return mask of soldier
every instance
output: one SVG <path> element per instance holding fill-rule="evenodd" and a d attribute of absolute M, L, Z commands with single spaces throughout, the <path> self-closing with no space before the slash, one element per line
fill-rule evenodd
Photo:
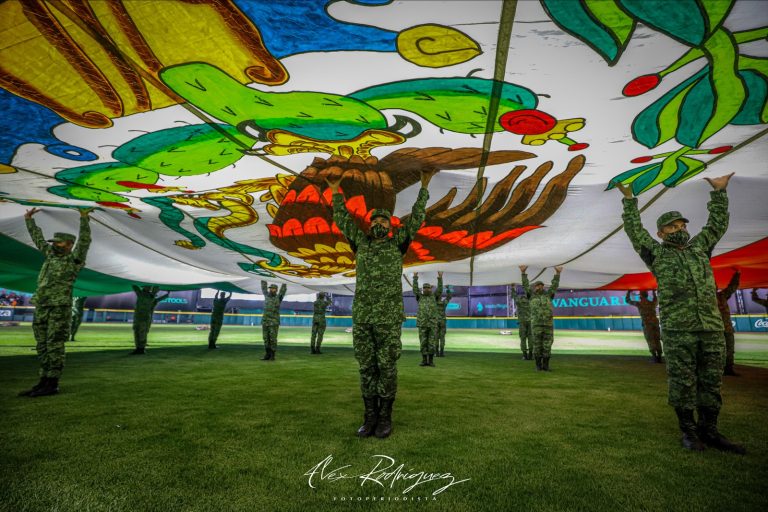
<path fill-rule="evenodd" d="M 73 297 L 72 304 L 72 319 L 70 333 L 70 341 L 75 341 L 76 332 L 77 332 L 82 321 L 84 309 L 84 305 L 88 297 Z"/>
<path fill-rule="evenodd" d="M 449 284 L 446 288 L 446 296 L 437 296 L 436 300 L 438 308 L 437 350 L 436 357 L 444 357 L 444 351 L 447 326 L 447 319 L 446 312 L 447 306 L 450 302 L 453 296 L 453 290 Z M 440 283 L 442 273 L 438 273 L 438 286 Z"/>
<path fill-rule="evenodd" d="M 531 331 L 530 310 L 529 299 L 524 289 L 519 295 L 513 282 L 512 286 L 514 291 L 513 298 L 517 310 L 519 338 L 520 338 L 520 348 L 523 355 L 522 359 L 527 360 L 533 360 L 533 344 L 531 338 Z"/>
<path fill-rule="evenodd" d="M 74 235 L 67 233 L 55 233 L 53 238 L 46 242 L 41 230 L 32 218 L 40 209 L 32 208 L 25 213 L 26 226 L 35 245 L 44 255 L 45 259 L 38 276 L 36 292 L 31 301 L 35 304 L 33 323 L 33 331 L 36 342 L 36 349 L 40 363 L 40 381 L 30 389 L 18 395 L 35 397 L 52 395 L 59 392 L 58 383 L 63 370 L 65 359 L 65 342 L 69 339 L 72 317 L 72 291 L 74 282 L 79 272 L 85 265 L 87 252 L 91 242 L 91 235 L 88 215 L 92 209 L 80 209 L 80 226 L 76 244 Z"/>
<path fill-rule="evenodd" d="M 135 285 L 131 285 L 136 295 L 136 301 L 134 309 L 133 328 L 135 348 L 130 355 L 146 355 L 147 336 L 153 321 L 154 310 L 157 304 L 169 296 L 169 291 L 159 298 L 157 295 L 160 291 L 158 286 L 149 286 L 145 285 L 140 288 Z"/>
<path fill-rule="evenodd" d="M 280 305 L 286 293 L 286 285 L 282 283 L 279 293 L 277 284 L 271 284 L 267 289 L 267 282 L 262 280 L 261 285 L 264 296 L 264 308 L 262 318 L 262 328 L 265 350 L 265 354 L 262 360 L 271 361 L 275 360 L 276 349 L 277 345 L 278 331 L 280 324 Z"/>
<path fill-rule="evenodd" d="M 752 289 L 751 295 L 752 301 L 763 306 L 766 310 L 766 314 L 768 314 L 768 297 L 767 295 L 765 299 L 763 299 L 759 297 L 757 289 Z"/>
<path fill-rule="evenodd" d="M 628 290 L 625 299 L 626 303 L 636 307 L 640 313 L 644 336 L 651 354 L 655 363 L 663 363 L 662 352 L 662 348 L 660 336 L 660 328 L 658 318 L 656 313 L 658 302 L 658 298 L 655 291 L 651 291 L 649 296 L 649 290 L 641 290 L 639 293 L 639 300 L 631 300 L 631 291 Z"/>
<path fill-rule="evenodd" d="M 726 232 L 728 224 L 728 202 L 726 187 L 732 174 L 713 179 L 705 178 L 713 188 L 708 206 L 709 216 L 707 223 L 699 234 L 691 239 L 687 229 L 688 220 L 676 211 L 664 213 L 657 220 L 657 235 L 663 242 L 658 242 L 643 228 L 639 210 L 630 188 L 619 183 L 615 184 L 623 194 L 623 214 L 624 228 L 634 248 L 657 280 L 661 319 L 661 328 L 665 346 L 669 387 L 669 404 L 674 407 L 682 433 L 681 444 L 686 450 L 703 451 L 706 445 L 721 450 L 744 454 L 744 448 L 731 442 L 717 431 L 717 423 L 722 400 L 720 391 L 723 371 L 724 349 L 723 323 L 717 307 L 716 286 L 710 263 L 710 258 L 715 245 Z M 698 425 L 694 419 L 694 408 L 698 408 Z"/>
<path fill-rule="evenodd" d="M 735 340 L 734 329 L 731 320 L 731 315 L 728 304 L 728 300 L 738 288 L 740 277 L 740 270 L 737 269 L 734 273 L 726 288 L 717 291 L 717 305 L 720 312 L 724 328 L 725 348 L 726 354 L 725 367 L 722 375 L 734 376 L 738 376 L 734 369 L 734 362 Z"/>
<path fill-rule="evenodd" d="M 210 350 L 218 348 L 216 342 L 223 324 L 224 313 L 227 305 L 232 296 L 231 291 L 228 296 L 225 291 L 220 291 L 214 299 L 212 307 L 211 320 L 208 342 L 208 349 Z"/>
<path fill-rule="evenodd" d="M 410 217 L 403 227 L 390 235 L 391 225 L 391 213 L 383 208 L 372 211 L 370 231 L 366 233 L 357 226 L 348 211 L 339 187 L 341 179 L 326 180 L 333 193 L 333 207 L 335 223 L 348 240 L 356 256 L 356 291 L 353 303 L 353 344 L 360 371 L 361 388 L 365 409 L 365 421 L 358 431 L 358 436 L 367 437 L 373 434 L 380 438 L 390 436 L 392 429 L 391 413 L 397 390 L 397 361 L 402 353 L 401 333 L 404 311 L 402 292 L 402 261 L 412 240 L 425 218 L 426 203 L 429 197 L 427 186 L 436 169 L 422 169 L 421 174 L 421 186 Z"/>
<path fill-rule="evenodd" d="M 553 308 L 552 301 L 558 288 L 562 266 L 555 267 L 556 272 L 552 280 L 549 290 L 545 293 L 543 281 L 536 281 L 531 289 L 526 272 L 528 266 L 523 264 L 520 268 L 522 275 L 522 284 L 530 304 L 530 318 L 532 330 L 533 350 L 537 371 L 549 371 L 549 363 L 553 341 Z"/>
<path fill-rule="evenodd" d="M 422 290 L 419 290 L 418 281 L 418 273 L 414 273 L 413 278 L 413 291 L 418 303 L 417 326 L 419 334 L 420 346 L 422 360 L 419 366 L 435 366 L 433 359 L 437 342 L 439 317 L 438 307 L 436 297 L 442 295 L 442 272 L 439 272 L 437 292 L 433 295 L 431 283 L 424 283 Z"/>
<path fill-rule="evenodd" d="M 313 304 L 313 314 L 311 338 L 311 354 L 321 354 L 320 348 L 326 327 L 326 310 L 328 306 L 332 304 L 332 300 L 323 292 L 319 292 Z"/>

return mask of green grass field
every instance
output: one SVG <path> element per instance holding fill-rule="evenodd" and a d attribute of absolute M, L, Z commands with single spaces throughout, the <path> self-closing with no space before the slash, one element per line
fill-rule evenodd
<path fill-rule="evenodd" d="M 390 439 L 358 439 L 353 435 L 363 418 L 356 363 L 351 350 L 351 333 L 329 328 L 322 356 L 308 354 L 309 329 L 282 327 L 277 362 L 262 362 L 260 328 L 225 326 L 217 352 L 206 349 L 207 332 L 184 326 L 154 325 L 147 356 L 131 356 L 131 325 L 83 325 L 77 342 L 68 344 L 68 358 L 59 396 L 33 399 L 14 396 L 36 381 L 36 367 L 30 326 L 0 329 L 0 511 L 306 511 L 345 510 L 546 511 L 595 510 L 618 511 L 762 510 L 768 500 L 768 442 L 764 432 L 768 414 L 768 335 L 737 335 L 737 376 L 724 379 L 721 430 L 750 450 L 745 457 L 710 451 L 697 455 L 680 449 L 674 413 L 667 405 L 664 366 L 650 363 L 640 333 L 560 332 L 556 335 L 551 373 L 536 372 L 532 362 L 520 360 L 516 337 L 489 330 L 449 331 L 445 358 L 436 358 L 437 368 L 420 368 L 416 331 L 404 330 L 404 352 L 399 365 L 399 391 L 394 410 L 394 433 Z M 437 475 L 419 484 L 418 473 Z M 311 471 L 332 456 L 324 471 Z"/>

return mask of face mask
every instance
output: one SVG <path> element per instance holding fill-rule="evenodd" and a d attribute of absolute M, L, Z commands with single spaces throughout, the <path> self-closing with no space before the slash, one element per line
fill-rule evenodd
<path fill-rule="evenodd" d="M 423 289 L 423 295 L 431 295 L 432 293 L 431 287 L 430 289 Z"/>
<path fill-rule="evenodd" d="M 269 296 L 271 297 L 275 297 L 277 294 L 277 292 L 272 290 L 269 291 Z"/>
<path fill-rule="evenodd" d="M 680 230 L 673 233 L 668 234 L 665 239 L 665 241 L 672 243 L 679 246 L 684 246 L 688 242 L 690 238 L 690 234 L 688 232 Z"/>
<path fill-rule="evenodd" d="M 63 247 L 52 245 L 52 249 L 55 255 L 61 255 L 65 254 L 65 251 Z"/>
<path fill-rule="evenodd" d="M 381 224 L 376 224 L 371 227 L 371 233 L 373 237 L 378 239 L 386 237 L 389 233 L 389 229 L 385 226 Z"/>

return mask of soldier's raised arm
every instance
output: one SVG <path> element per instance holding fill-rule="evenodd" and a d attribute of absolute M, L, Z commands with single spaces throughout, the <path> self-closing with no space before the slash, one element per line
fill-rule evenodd
<path fill-rule="evenodd" d="M 555 268 L 556 272 L 551 282 L 550 288 L 548 292 L 550 299 L 554 297 L 559 287 L 560 275 L 563 269 L 562 265 Z"/>
<path fill-rule="evenodd" d="M 33 208 L 26 211 L 24 216 L 27 229 L 35 246 L 47 257 L 51 250 L 50 246 L 46 241 L 42 231 L 36 224 L 32 216 L 42 210 L 37 208 Z"/>
<path fill-rule="evenodd" d="M 438 171 L 433 169 L 421 170 L 421 186 L 416 200 L 412 208 L 411 214 L 403 228 L 398 231 L 396 236 L 398 245 L 401 245 L 413 239 L 416 233 L 421 226 L 425 219 L 426 213 L 426 205 L 429 198 L 429 194 L 427 188 L 432 177 Z"/>
<path fill-rule="evenodd" d="M 707 205 L 709 213 L 708 219 L 706 224 L 702 229 L 700 233 L 695 236 L 691 243 L 696 245 L 710 254 L 717 243 L 727 231 L 729 221 L 728 204 L 728 199 L 726 190 L 729 180 L 735 173 L 731 174 L 712 179 L 704 178 L 714 188 L 710 193 L 710 200 Z"/>
<path fill-rule="evenodd" d="M 627 290 L 626 296 L 625 297 L 625 301 L 626 303 L 631 305 L 636 306 L 639 304 L 639 301 L 634 301 L 636 300 L 631 299 L 631 290 Z"/>
<path fill-rule="evenodd" d="M 630 187 L 617 183 L 616 188 L 620 190 L 624 196 L 622 201 L 623 205 L 623 212 L 622 216 L 624 229 L 632 244 L 634 249 L 648 266 L 652 265 L 655 258 L 654 251 L 661 246 L 659 242 L 655 240 L 643 226 L 638 206 L 638 202 L 637 198 L 633 197 Z"/>
<path fill-rule="evenodd" d="M 725 295 L 726 300 L 732 296 L 738 288 L 739 283 L 740 279 L 740 270 L 736 270 L 733 275 L 728 285 L 723 291 L 724 297 Z"/>
<path fill-rule="evenodd" d="M 86 259 L 87 253 L 92 241 L 89 219 L 89 213 L 94 209 L 90 208 L 80 209 L 80 224 L 77 242 L 73 250 L 73 255 L 75 259 L 79 264 L 84 265 Z"/>
<path fill-rule="evenodd" d="M 141 288 L 134 284 L 131 285 L 131 286 L 134 292 L 137 296 L 142 294 L 142 290 Z"/>
<path fill-rule="evenodd" d="M 268 286 L 266 281 L 265 280 L 261 280 L 261 288 L 264 296 L 267 297 L 268 295 Z"/>
<path fill-rule="evenodd" d="M 443 274 L 442 272 L 438 272 L 437 285 L 437 289 L 435 295 L 437 301 L 441 298 L 443 291 Z"/>
<path fill-rule="evenodd" d="M 155 297 L 154 301 L 155 305 L 169 297 L 171 292 L 169 292 L 171 291 L 167 292 L 163 295 L 159 297 Z"/>
<path fill-rule="evenodd" d="M 421 297 L 421 291 L 419 287 L 418 277 L 418 273 L 414 273 L 413 276 L 412 284 L 412 288 L 413 292 L 417 299 L 418 301 Z"/>
<path fill-rule="evenodd" d="M 278 299 L 281 303 L 287 291 L 287 287 L 285 283 L 282 283 L 279 290 L 278 295 Z"/>
<path fill-rule="evenodd" d="M 331 189 L 332 193 L 333 219 L 339 229 L 346 238 L 355 245 L 360 245 L 366 236 L 359 228 L 349 213 L 344 200 L 343 196 L 339 190 L 339 186 L 341 179 L 333 180 L 326 178 L 326 182 Z"/>
<path fill-rule="evenodd" d="M 522 284 L 526 297 L 530 298 L 532 294 L 531 295 L 531 290 L 530 285 L 526 271 L 527 271 L 527 265 L 522 265 L 519 267 L 521 271 Z"/>

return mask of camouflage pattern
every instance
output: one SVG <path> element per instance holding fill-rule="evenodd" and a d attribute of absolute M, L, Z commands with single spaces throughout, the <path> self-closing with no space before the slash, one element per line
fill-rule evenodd
<path fill-rule="evenodd" d="M 525 354 L 533 350 L 532 334 L 530 318 L 530 303 L 527 295 L 525 291 L 519 294 L 516 291 L 513 295 L 513 300 L 516 306 L 518 321 L 518 330 L 520 341 L 520 348 L 522 353 Z"/>
<path fill-rule="evenodd" d="M 426 204 L 430 194 L 425 188 L 421 188 L 409 219 L 401 229 L 395 231 L 392 236 L 381 240 L 374 239 L 359 228 L 347 210 L 342 193 L 333 194 L 333 217 L 337 226 L 349 241 L 356 256 L 356 286 L 352 310 L 353 324 L 402 324 L 404 317 L 402 278 L 402 260 L 416 232 L 424 221 Z"/>
<path fill-rule="evenodd" d="M 442 295 L 437 297 L 438 315 L 437 342 L 436 349 L 438 353 L 443 353 L 445 346 L 445 340 L 447 329 L 447 320 L 446 309 L 453 296 L 451 288 L 449 286 L 444 296 Z M 439 286 L 443 279 L 439 277 L 438 281 Z"/>
<path fill-rule="evenodd" d="M 639 300 L 635 300 L 631 299 L 631 292 L 628 290 L 625 299 L 626 303 L 636 307 L 640 315 L 644 334 L 649 350 L 652 354 L 661 356 L 663 351 L 661 343 L 661 332 L 658 317 L 656 312 L 658 303 L 658 298 L 655 292 L 651 290 L 650 295 L 639 293 Z"/>
<path fill-rule="evenodd" d="M 228 303 L 232 296 L 231 291 L 229 295 L 225 295 L 220 298 L 218 293 L 213 300 L 212 308 L 210 329 L 208 341 L 210 347 L 215 347 L 222 326 L 227 303 Z"/>
<path fill-rule="evenodd" d="M 636 198 L 624 198 L 624 228 L 634 248 L 657 280 L 662 332 L 667 358 L 667 369 L 669 389 L 669 404 L 675 407 L 690 409 L 700 406 L 719 408 L 721 403 L 720 389 L 724 359 L 724 326 L 717 304 L 715 281 L 709 260 L 716 244 L 725 233 L 728 226 L 728 198 L 725 190 L 710 191 L 709 214 L 706 226 L 682 248 L 666 242 L 658 242 L 643 228 Z"/>
<path fill-rule="evenodd" d="M 725 348 L 726 360 L 726 367 L 732 368 L 734 363 L 735 341 L 734 330 L 731 319 L 731 313 L 728 305 L 728 301 L 738 288 L 740 279 L 740 273 L 735 271 L 732 277 L 725 289 L 717 291 L 717 304 L 720 312 L 724 327 Z"/>
<path fill-rule="evenodd" d="M 70 341 L 75 341 L 75 337 L 83 318 L 84 309 L 84 305 L 88 297 L 73 297 L 72 304 L 72 318 L 71 322 L 70 335 L 69 337 Z"/>
<path fill-rule="evenodd" d="M 158 297 L 159 287 L 155 286 L 150 286 L 140 287 L 132 285 L 133 290 L 136 295 L 136 303 L 134 309 L 133 327 L 134 341 L 136 349 L 144 349 L 147 344 L 148 333 L 152 324 L 154 311 L 158 303 L 168 297 L 171 294 L 167 293 Z"/>
<path fill-rule="evenodd" d="M 69 338 L 72 325 L 72 289 L 78 273 L 85 266 L 87 252 L 92 240 L 88 216 L 81 216 L 77 242 L 69 254 L 57 254 L 51 245 L 47 243 L 40 228 L 36 224 L 32 217 L 25 218 L 27 228 L 34 244 L 43 254 L 45 259 L 38 276 L 36 291 L 31 301 L 36 305 L 33 320 L 33 331 L 36 342 L 36 349 L 40 363 L 40 377 L 60 378 L 65 363 L 65 343 Z"/>
<path fill-rule="evenodd" d="M 436 291 L 429 295 L 425 295 L 419 285 L 418 276 L 414 276 L 413 281 L 413 292 L 418 303 L 417 320 L 417 326 L 419 334 L 420 346 L 421 355 L 433 355 L 436 353 L 438 340 L 439 310 L 437 303 L 437 297 L 442 295 L 443 287 L 442 278 L 438 278 L 438 285 Z"/>
<path fill-rule="evenodd" d="M 530 312 L 530 320 L 532 331 L 532 337 L 534 357 L 550 357 L 553 340 L 553 309 L 552 300 L 555 295 L 559 285 L 560 274 L 556 273 L 551 282 L 549 290 L 544 290 L 538 293 L 533 291 L 530 285 L 527 274 L 528 273 L 522 272 L 522 284 L 529 302 Z"/>
<path fill-rule="evenodd" d="M 670 406 L 691 409 L 702 406 L 707 407 L 720 408 L 722 401 L 720 392 L 723 372 L 724 351 L 723 332 L 705 331 L 693 332 L 674 330 L 669 331 L 663 330 L 663 336 L 666 352 L 669 389 L 668 402 Z"/>
<path fill-rule="evenodd" d="M 285 284 L 281 284 L 279 291 L 274 297 L 270 295 L 266 281 L 261 280 L 261 285 L 264 298 L 264 307 L 262 317 L 262 331 L 265 349 L 275 351 L 277 346 L 279 325 L 280 325 L 280 305 L 286 293 L 287 288 Z"/>
<path fill-rule="evenodd" d="M 319 350 L 322 343 L 327 324 L 326 319 L 326 311 L 328 306 L 332 304 L 332 300 L 325 295 L 316 298 L 313 304 L 313 314 L 311 338 L 311 349 L 314 351 Z"/>
<path fill-rule="evenodd" d="M 400 357 L 402 348 L 401 337 L 401 323 L 387 325 L 374 323 L 360 324 L 354 323 L 353 328 L 353 346 L 356 358 L 359 364 L 361 390 L 363 398 L 369 398 L 378 396 L 384 398 L 395 398 L 397 390 L 397 361 Z"/>
<path fill-rule="evenodd" d="M 767 295 L 765 299 L 759 297 L 758 293 L 756 289 L 752 289 L 751 295 L 752 301 L 763 306 L 766 310 L 766 314 L 768 314 L 768 297 Z"/>
<path fill-rule="evenodd" d="M 356 256 L 356 286 L 353 304 L 353 344 L 360 369 L 362 397 L 369 398 L 376 396 L 395 399 L 397 384 L 397 368 L 396 363 L 401 351 L 401 328 L 405 317 L 402 293 L 402 260 L 412 240 L 425 218 L 426 205 L 429 195 L 427 189 L 422 187 L 412 208 L 411 216 L 405 224 L 391 236 L 382 240 L 376 240 L 361 230 L 350 215 L 341 192 L 333 194 L 333 221 L 348 240 Z"/>
<path fill-rule="evenodd" d="M 91 242 L 91 233 L 88 217 L 80 216 L 80 229 L 77 242 L 70 253 L 65 255 L 57 255 L 51 245 L 46 242 L 41 230 L 31 217 L 26 219 L 26 226 L 35 245 L 45 256 L 45 260 L 39 273 L 36 292 L 30 301 L 37 306 L 66 306 L 71 308 L 72 302 L 72 289 L 76 278 L 79 272 L 85 265 L 87 252 Z"/>
<path fill-rule="evenodd" d="M 728 225 L 728 199 L 725 190 L 710 192 L 711 199 L 708 204 L 709 216 L 707 223 L 699 234 L 693 237 L 682 250 L 671 244 L 658 242 L 643 228 L 636 198 L 624 198 L 624 228 L 636 251 L 657 280 L 662 331 L 715 331 L 722 332 L 724 328 L 721 316 L 717 306 L 715 282 L 709 259 L 716 244 L 725 233 Z"/>

